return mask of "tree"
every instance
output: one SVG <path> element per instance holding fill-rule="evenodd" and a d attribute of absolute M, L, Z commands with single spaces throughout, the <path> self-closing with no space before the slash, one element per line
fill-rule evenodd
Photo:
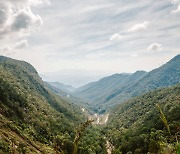
<path fill-rule="evenodd" d="M 79 128 L 77 129 L 74 141 L 73 148 L 73 154 L 77 154 L 78 147 L 78 143 L 82 135 L 82 134 L 85 130 L 94 120 L 87 120 L 86 122 L 81 124 Z"/>

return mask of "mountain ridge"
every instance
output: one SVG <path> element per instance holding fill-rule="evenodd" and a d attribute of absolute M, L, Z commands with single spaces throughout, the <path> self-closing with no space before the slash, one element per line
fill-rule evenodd
<path fill-rule="evenodd" d="M 160 67 L 148 72 L 138 71 L 130 75 L 124 75 L 120 76 L 117 74 L 115 74 L 111 76 L 103 78 L 100 80 L 96 82 L 91 83 L 80 88 L 76 90 L 75 90 L 74 94 L 78 96 L 88 100 L 91 107 L 93 109 L 97 112 L 103 112 L 115 105 L 133 97 L 137 96 L 154 89 L 164 87 L 170 86 L 172 85 L 180 82 L 180 55 L 177 55 L 165 64 Z M 110 86 L 114 87 L 110 91 L 108 86 L 107 82 L 111 82 L 112 82 Z M 114 76 L 119 78 L 115 81 L 113 81 Z M 142 72 L 142 73 L 139 77 L 135 75 L 139 73 L 140 73 Z M 107 86 L 109 91 L 107 92 L 106 90 Z M 134 78 L 132 77 L 135 76 Z"/>
<path fill-rule="evenodd" d="M 48 82 L 48 83 L 57 88 L 68 93 L 72 93 L 76 88 L 74 88 L 74 87 L 70 85 L 66 85 L 62 83 L 55 81 L 57 82 Z M 46 80 L 46 82 L 47 82 L 47 81 Z"/>
<path fill-rule="evenodd" d="M 68 153 L 72 153 L 72 143 L 75 133 L 75 128 L 78 124 L 82 122 L 84 118 L 81 111 L 80 107 L 77 106 L 63 99 L 59 96 L 54 94 L 47 88 L 35 69 L 28 63 L 20 61 L 5 57 L 0 57 L 0 116 L 0 134 L 1 138 L 0 143 L 0 154 L 2 150 L 8 153 L 12 153 L 12 144 L 17 147 L 16 151 L 20 148 L 25 148 L 27 153 L 42 153 L 44 150 L 48 153 L 55 153 L 54 144 L 59 144 L 57 140 L 58 135 L 67 138 L 66 143 L 63 141 L 66 146 L 63 147 L 59 145 L 58 150 L 68 151 Z"/>

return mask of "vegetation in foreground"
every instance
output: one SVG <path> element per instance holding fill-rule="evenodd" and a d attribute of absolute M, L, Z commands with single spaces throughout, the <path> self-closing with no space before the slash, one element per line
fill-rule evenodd
<path fill-rule="evenodd" d="M 114 146 L 114 153 L 138 153 L 136 154 L 143 153 L 164 153 L 162 154 L 176 153 L 179 146 L 178 141 L 180 138 L 180 84 L 179 84 L 171 88 L 167 88 L 154 91 L 148 93 L 117 106 L 111 112 L 110 119 L 107 126 L 104 131 L 108 136 Z"/>
<path fill-rule="evenodd" d="M 75 137 L 75 133 L 76 129 L 80 123 L 86 120 L 85 119 L 80 108 L 64 100 L 59 96 L 54 94 L 46 87 L 36 71 L 31 65 L 25 62 L 19 61 L 4 57 L 0 57 L 0 153 L 12 153 L 16 152 L 23 153 L 64 153 L 71 154 L 73 150 L 73 142 Z M 92 133 L 90 139 L 82 139 L 82 143 L 79 143 L 79 148 L 82 153 L 89 153 L 86 151 L 91 151 L 96 152 L 96 149 L 98 149 L 99 141 L 94 142 L 98 136 L 96 136 Z M 87 130 L 86 135 L 92 132 L 88 130 Z M 89 142 L 93 143 L 89 147 Z"/>
<path fill-rule="evenodd" d="M 75 143 L 79 126 L 85 121 L 81 109 L 56 94 L 51 92 L 38 75 L 35 69 L 29 64 L 25 62 L 18 61 L 3 57 L 0 57 L 0 142 L 0 153 L 45 153 L 52 154 L 56 153 L 71 154 L 73 153 L 74 144 L 77 148 L 75 151 L 79 154 L 107 154 L 106 148 L 107 139 L 113 146 L 113 153 L 117 154 L 136 153 L 134 154 L 149 153 L 164 153 L 162 154 L 176 153 L 179 146 L 178 141 L 180 137 L 180 83 L 170 88 L 166 88 L 153 91 L 128 101 L 117 106 L 109 112 L 110 116 L 107 126 L 100 126 L 92 125 L 83 131 L 76 145 Z"/>

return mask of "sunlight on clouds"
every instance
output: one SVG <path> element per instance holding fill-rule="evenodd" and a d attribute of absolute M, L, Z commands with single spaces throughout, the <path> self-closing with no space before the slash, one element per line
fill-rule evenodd
<path fill-rule="evenodd" d="M 170 0 L 173 5 L 177 6 L 177 8 L 176 9 L 171 11 L 172 14 L 176 14 L 176 13 L 180 12 L 180 0 Z"/>
<path fill-rule="evenodd" d="M 180 29 L 179 24 L 179 8 L 180 0 L 174 0 L 159 1 L 149 0 L 150 1 L 137 0 L 135 4 L 132 0 L 128 1 L 116 0 L 111 1 L 107 0 L 92 0 L 90 1 L 76 0 L 2 0 L 0 2 L 0 53 L 4 55 L 9 55 L 13 58 L 24 60 L 30 62 L 40 73 L 45 72 L 58 71 L 63 69 L 84 70 L 97 70 L 109 71 L 113 73 L 130 72 L 140 69 L 149 70 L 155 67 L 159 66 L 158 60 L 162 62 L 166 61 L 176 55 L 179 48 L 179 33 Z M 157 56 L 162 58 L 154 60 Z"/>
<path fill-rule="evenodd" d="M 28 9 L 22 9 L 20 10 L 13 15 L 14 19 L 14 21 L 13 21 L 11 26 L 11 30 L 14 31 L 26 30 L 27 33 L 31 31 L 31 27 L 36 26 L 34 27 L 39 26 L 43 25 L 42 24 L 42 20 L 40 16 L 38 15 L 34 15 L 30 9 L 26 10 Z"/>
<path fill-rule="evenodd" d="M 180 12 L 180 4 L 179 4 L 176 10 L 172 10 L 171 12 L 172 14 L 176 14 L 176 13 Z"/>
<path fill-rule="evenodd" d="M 17 1 L 11 0 L 5 0 L 7 1 L 0 2 L 0 41 L 3 42 L 4 46 L 13 50 L 15 50 L 19 48 L 26 47 L 28 43 L 27 44 L 27 39 L 29 35 L 39 27 L 41 26 L 43 22 L 41 17 L 39 16 L 41 15 L 35 14 L 33 13 L 31 8 L 32 4 L 33 6 L 42 4 L 46 3 L 51 4 L 46 0 L 15 0 Z M 5 54 L 8 52 L 5 50 L 1 50 Z M 20 40 L 24 40 L 20 42 L 17 41 Z"/>
<path fill-rule="evenodd" d="M 172 4 L 179 4 L 180 2 L 180 0 L 170 0 Z"/>
<path fill-rule="evenodd" d="M 123 37 L 123 36 L 117 33 L 115 34 L 114 34 L 110 37 L 110 41 L 117 41 L 122 39 Z"/>
<path fill-rule="evenodd" d="M 149 22 L 147 21 L 144 22 L 140 24 L 137 24 L 132 27 L 127 31 L 131 32 L 135 32 L 143 30 L 146 30 L 149 24 Z"/>
<path fill-rule="evenodd" d="M 18 42 L 15 44 L 15 49 L 22 49 L 28 47 L 28 41 L 26 40 L 22 40 Z"/>
<path fill-rule="evenodd" d="M 154 43 L 150 45 L 149 45 L 148 49 L 147 47 L 148 51 L 161 51 L 162 49 L 162 45 L 158 43 Z"/>

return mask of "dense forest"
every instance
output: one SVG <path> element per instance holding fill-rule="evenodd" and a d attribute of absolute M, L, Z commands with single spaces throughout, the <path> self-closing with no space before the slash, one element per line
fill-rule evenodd
<path fill-rule="evenodd" d="M 180 0 L 54 0 L 0 0 L 0 154 L 180 154 Z"/>
<path fill-rule="evenodd" d="M 61 97 L 55 94 L 48 89 L 46 87 L 44 83 L 38 75 L 36 70 L 29 64 L 25 62 L 19 61 L 4 57 L 0 57 L 0 153 L 11 153 L 15 152 L 24 153 L 55 153 L 57 152 L 72 153 L 73 147 L 73 143 L 75 136 L 76 131 L 81 123 L 86 121 L 86 119 L 83 115 L 79 107 L 62 99 Z M 95 141 L 98 136 L 97 134 L 93 134 L 91 130 L 88 140 L 83 139 L 79 147 L 80 151 L 84 152 L 99 149 L 103 151 L 99 143 L 98 145 L 99 140 L 95 143 L 90 140 Z M 89 147 L 89 142 L 92 144 Z"/>
<path fill-rule="evenodd" d="M 141 91 L 143 91 L 143 95 L 138 94 L 138 96 L 134 95 L 126 101 L 122 102 L 122 100 L 117 101 L 115 107 L 114 105 L 105 112 L 109 115 L 108 121 L 102 124 L 94 122 L 92 117 L 96 110 L 91 111 L 92 106 L 84 98 L 80 99 L 78 95 L 58 88 L 49 83 L 42 81 L 34 67 L 28 63 L 1 56 L 0 59 L 0 153 L 4 154 L 9 153 L 44 153 L 81 154 L 104 154 L 108 153 L 121 154 L 131 153 L 135 154 L 156 153 L 162 154 L 176 153 L 180 152 L 179 142 L 180 136 L 180 88 L 179 56 L 178 56 L 163 66 L 149 73 L 139 71 L 132 75 L 127 74 L 121 75 L 114 75 L 112 82 L 108 78 L 110 86 L 116 78 L 115 86 L 119 83 L 125 86 L 131 85 L 131 83 Z M 104 84 L 97 85 L 103 90 L 107 78 L 102 80 Z M 140 81 L 147 86 L 148 91 L 139 85 Z M 173 71 L 167 73 L 170 75 L 164 75 L 168 69 Z M 85 107 L 87 112 L 82 111 Z M 136 90 L 132 88 L 131 91 Z M 154 87 L 159 87 L 158 89 Z"/>
<path fill-rule="evenodd" d="M 105 129 L 105 133 L 110 137 L 111 141 L 114 146 L 114 153 L 126 153 L 130 152 L 135 153 L 161 153 L 165 154 L 174 153 L 177 151 L 178 146 L 178 141 L 180 138 L 180 94 L 180 84 L 176 85 L 171 88 L 166 88 L 150 92 L 141 96 L 128 101 L 115 107 L 111 112 L 111 116 L 108 123 Z"/>

